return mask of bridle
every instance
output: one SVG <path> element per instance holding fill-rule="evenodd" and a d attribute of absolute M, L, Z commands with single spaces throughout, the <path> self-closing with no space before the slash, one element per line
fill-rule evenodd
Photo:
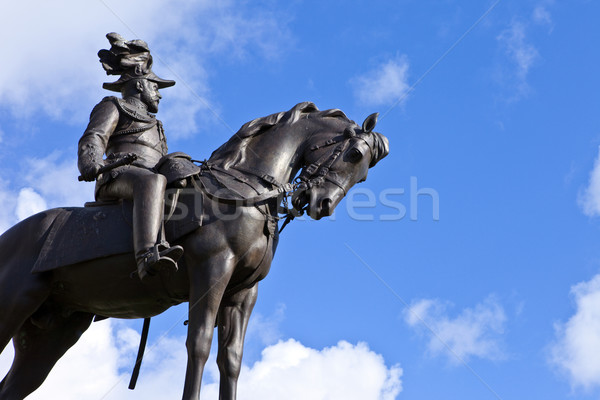
<path fill-rule="evenodd" d="M 282 196 L 284 205 L 279 210 L 287 215 L 280 231 L 295 217 L 303 215 L 304 209 L 298 210 L 288 204 L 289 197 L 293 200 L 311 188 L 320 186 L 326 181 L 330 182 L 340 188 L 345 196 L 349 189 L 346 182 L 341 182 L 330 174 L 331 168 L 342 154 L 350 147 L 353 139 L 363 140 L 373 155 L 371 144 L 360 134 L 356 134 L 352 129 L 347 128 L 342 136 L 336 139 L 331 138 L 322 143 L 310 147 L 311 153 L 330 146 L 337 145 L 331 153 L 326 152 L 315 161 L 303 168 L 299 176 L 295 178 L 293 184 L 282 184 L 276 181 L 271 177 L 253 170 L 243 170 L 238 167 L 233 167 L 243 173 L 254 175 L 271 184 L 274 188 L 253 197 L 232 199 L 222 198 L 212 194 L 198 182 L 193 181 L 198 190 L 202 190 L 211 198 L 219 202 L 241 206 L 254 206 L 269 199 Z M 206 160 L 201 162 L 203 171 L 217 170 L 240 180 L 242 178 L 231 172 L 210 164 Z M 225 182 L 220 182 L 223 186 L 227 186 Z"/>
<path fill-rule="evenodd" d="M 321 144 L 315 145 L 310 148 L 310 151 L 314 151 L 337 144 L 337 146 L 331 154 L 324 154 L 316 161 L 312 163 L 302 170 L 301 174 L 295 179 L 294 192 L 298 190 L 305 191 L 313 187 L 322 185 L 323 181 L 328 181 L 339 187 L 343 192 L 344 196 L 347 194 L 348 188 L 343 184 L 329 174 L 331 168 L 338 158 L 342 154 L 347 150 L 351 142 L 354 138 L 364 141 L 372 154 L 372 147 L 365 138 L 360 135 L 353 134 L 354 132 L 350 130 L 345 130 L 343 139 L 330 139 Z"/>

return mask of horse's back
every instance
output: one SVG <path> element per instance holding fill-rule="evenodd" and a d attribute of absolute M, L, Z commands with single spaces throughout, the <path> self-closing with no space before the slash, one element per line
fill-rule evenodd
<path fill-rule="evenodd" d="M 38 213 L 21 221 L 0 235 L 0 264 L 4 264 L 13 259 L 18 259 L 20 264 L 25 265 L 33 266 L 37 260 L 39 254 L 56 219 L 65 212 L 65 208 L 55 208 Z"/>
<path fill-rule="evenodd" d="M 134 274 L 136 266 L 133 251 L 131 227 L 128 217 L 129 209 L 118 204 L 105 206 L 56 208 L 39 213 L 20 222 L 0 236 L 0 292 L 11 292 L 15 283 L 22 286 L 28 283 L 43 282 L 48 288 L 52 286 L 51 296 L 53 304 L 105 316 L 128 318 L 139 318 L 159 314 L 169 307 L 186 299 L 188 287 L 179 276 L 185 274 L 185 269 L 175 277 L 164 277 L 172 288 L 166 292 L 162 279 L 156 279 L 148 283 L 142 283 Z"/>
<path fill-rule="evenodd" d="M 114 204 L 92 207 L 73 207 L 61 209 L 50 226 L 38 259 L 33 268 L 33 272 L 43 272 L 89 260 L 113 255 L 133 252 L 133 238 L 131 226 L 131 208 L 118 203 Z"/>
<path fill-rule="evenodd" d="M 111 205 L 98 207 L 66 207 L 50 209 L 34 215 L 16 224 L 0 236 L 0 262 L 6 261 L 13 258 L 17 258 L 20 264 L 29 266 L 29 271 L 36 273 L 48 271 L 94 258 L 125 253 L 132 251 L 132 236 L 131 229 L 121 205 Z"/>

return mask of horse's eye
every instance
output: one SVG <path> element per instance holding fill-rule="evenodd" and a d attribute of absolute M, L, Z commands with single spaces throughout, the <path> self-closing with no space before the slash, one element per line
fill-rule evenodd
<path fill-rule="evenodd" d="M 355 163 L 361 160 L 363 156 L 362 152 L 357 148 L 356 147 L 351 149 L 350 149 L 347 155 L 349 161 L 353 163 Z"/>

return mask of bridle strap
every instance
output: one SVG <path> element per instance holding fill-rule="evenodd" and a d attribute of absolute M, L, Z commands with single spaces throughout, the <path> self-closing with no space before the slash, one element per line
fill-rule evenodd
<path fill-rule="evenodd" d="M 304 185 L 306 190 L 307 189 L 316 184 L 318 184 L 319 180 L 326 180 L 338 186 L 343 191 L 345 196 L 347 192 L 346 188 L 340 183 L 329 175 L 330 168 L 347 148 L 350 142 L 350 138 L 347 138 L 338 145 L 331 154 L 323 154 L 316 162 L 312 163 L 303 170 L 297 179 L 299 188 Z M 323 145 L 316 145 L 311 148 L 311 152 L 340 142 L 330 139 Z"/>

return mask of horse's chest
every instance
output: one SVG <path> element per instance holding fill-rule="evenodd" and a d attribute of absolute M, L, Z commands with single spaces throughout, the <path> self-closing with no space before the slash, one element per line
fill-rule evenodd
<path fill-rule="evenodd" d="M 264 240 L 254 246 L 238 264 L 235 270 L 228 286 L 228 291 L 233 291 L 250 286 L 266 277 L 270 269 L 274 253 L 277 234 L 273 236 L 264 236 Z"/>

